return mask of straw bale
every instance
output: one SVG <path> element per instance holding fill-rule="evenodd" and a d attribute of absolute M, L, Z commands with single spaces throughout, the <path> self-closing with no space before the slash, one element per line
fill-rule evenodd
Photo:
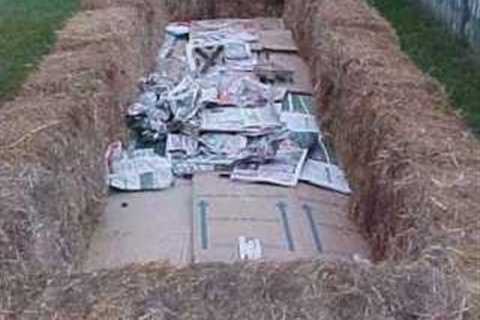
<path fill-rule="evenodd" d="M 57 40 L 56 47 L 63 51 L 70 50 L 74 50 L 79 47 L 84 47 L 91 44 L 95 44 L 112 41 L 122 42 L 124 44 L 131 41 L 135 35 L 134 32 L 140 28 L 144 28 L 144 26 L 135 26 L 142 22 L 137 20 L 137 12 L 127 7 L 119 7 L 117 8 L 109 8 L 102 10 L 85 11 L 73 17 L 65 27 L 65 28 L 57 33 Z"/>
<path fill-rule="evenodd" d="M 122 8 L 135 12 L 136 18 L 127 22 L 132 23 L 138 28 L 143 28 L 143 37 L 136 39 L 143 41 L 144 54 L 136 58 L 143 60 L 147 65 L 149 70 L 153 65 L 157 51 L 163 40 L 164 27 L 169 20 L 169 17 L 160 0 L 81 0 L 81 7 L 85 10 L 95 12 L 102 12 L 102 9 L 111 10 L 117 8 Z M 101 30 L 109 30 L 107 27 Z M 99 20 L 103 19 L 100 14 Z M 101 31 L 96 35 L 104 33 Z"/>
<path fill-rule="evenodd" d="M 480 144 L 453 109 L 442 87 L 434 80 L 425 75 L 402 53 L 395 33 L 376 11 L 360 0 L 305 0 L 288 3 L 285 16 L 287 23 L 294 31 L 303 55 L 309 62 L 320 108 L 321 120 L 334 139 L 354 190 L 351 206 L 353 215 L 370 241 L 376 260 L 396 260 L 400 264 L 421 258 L 433 249 L 440 250 L 453 257 L 469 256 L 473 247 L 480 248 L 480 197 Z M 460 259 L 458 269 L 469 270 L 461 273 L 462 277 L 472 278 L 472 268 L 478 268 L 478 259 Z M 466 282 L 468 288 L 477 288 L 477 299 L 480 280 L 477 273 L 475 283 Z M 467 304 L 475 305 L 473 297 Z"/>
<path fill-rule="evenodd" d="M 0 231 L 2 247 L 0 253 L 0 289 L 0 312 L 14 312 L 20 309 L 45 287 L 47 274 L 72 273 L 79 264 L 88 245 L 90 236 L 103 210 L 106 193 L 103 155 L 108 142 L 125 136 L 123 121 L 124 110 L 134 94 L 137 80 L 152 66 L 154 54 L 159 47 L 153 47 L 160 42 L 148 37 L 147 29 L 155 29 L 146 18 L 147 14 L 137 12 L 137 7 L 125 8 L 115 7 L 80 13 L 70 21 L 59 35 L 59 40 L 52 54 L 45 58 L 37 72 L 32 75 L 16 99 L 3 105 L 0 111 L 1 134 L 0 139 L 0 204 Z"/>
<path fill-rule="evenodd" d="M 431 243 L 423 238 L 433 237 L 440 228 L 469 228 L 469 223 L 479 214 L 480 200 L 475 196 L 479 189 L 480 150 L 478 141 L 470 134 L 464 124 L 450 109 L 448 100 L 439 84 L 421 73 L 401 51 L 397 41 L 388 41 L 395 36 L 374 35 L 371 30 L 371 21 L 378 21 L 380 16 L 361 1 L 345 0 L 341 1 L 303 1 L 303 5 L 291 6 L 287 19 L 299 38 L 303 52 L 311 64 L 323 121 L 334 137 L 356 192 L 354 207 L 356 215 L 377 249 L 378 259 L 391 256 L 408 257 L 418 254 Z M 321 34 L 315 34 L 314 29 L 322 29 Z M 412 232 L 421 230 L 428 232 Z"/>
<path fill-rule="evenodd" d="M 151 49 L 147 48 L 144 28 L 140 22 L 131 22 L 136 20 L 137 15 L 134 10 L 126 8 L 112 8 L 100 10 L 83 12 L 74 17 L 64 30 L 59 33 L 59 39 L 55 51 L 44 60 L 39 69 L 24 86 L 24 95 L 53 95 L 59 93 L 67 93 L 72 96 L 86 98 L 97 86 L 106 85 L 115 88 L 110 94 L 122 97 L 122 93 L 133 86 L 137 79 L 138 71 L 150 68 L 152 57 Z M 98 33 L 103 30 L 109 30 L 106 34 Z M 85 25 L 90 27 L 81 27 Z"/>
<path fill-rule="evenodd" d="M 372 266 L 368 264 L 343 261 L 323 261 L 319 260 L 280 264 L 205 264 L 177 270 L 164 265 L 152 264 L 78 275 L 55 280 L 41 298 L 24 313 L 24 319 L 50 319 L 54 316 L 64 319 L 251 319 L 363 319 L 368 320 L 415 319 L 457 319 L 462 310 L 456 309 L 462 302 L 464 292 L 454 272 L 443 273 L 426 261 L 411 264 L 408 274 L 392 265 Z M 447 286 L 456 289 L 445 296 L 444 291 Z M 429 285 L 434 279 L 436 287 Z"/>

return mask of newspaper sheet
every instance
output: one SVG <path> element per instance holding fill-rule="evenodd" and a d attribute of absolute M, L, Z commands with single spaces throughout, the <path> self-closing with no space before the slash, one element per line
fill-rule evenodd
<path fill-rule="evenodd" d="M 176 161 L 173 162 L 173 172 L 178 176 L 190 176 L 197 173 L 214 172 L 227 172 L 231 171 L 232 165 L 236 159 L 234 158 L 229 158 L 222 155 L 206 154 L 202 154 L 194 157 Z"/>
<path fill-rule="evenodd" d="M 243 111 L 243 109 L 237 108 L 215 108 L 209 109 L 203 111 L 201 115 L 201 129 L 205 131 L 233 132 L 239 132 L 244 131 L 245 127 L 245 121 Z"/>
<path fill-rule="evenodd" d="M 247 144 L 247 138 L 243 136 L 239 135 L 216 133 L 208 133 L 200 136 L 198 140 L 200 146 L 196 148 L 197 152 L 193 156 L 181 158 L 177 158 L 173 160 L 174 173 L 178 175 L 191 175 L 195 173 L 218 171 L 220 172 L 231 171 L 233 164 L 241 158 L 242 152 L 245 148 Z"/>
<path fill-rule="evenodd" d="M 200 138 L 203 144 L 207 147 L 209 151 L 216 154 L 220 154 L 234 156 L 239 154 L 247 145 L 247 138 L 243 136 L 239 135 L 227 134 L 211 133 L 207 133 L 200 136 Z"/>
<path fill-rule="evenodd" d="M 193 138 L 190 136 L 182 134 L 169 134 L 167 137 L 167 141 L 166 148 L 167 154 L 171 157 L 175 155 L 184 156 L 191 156 L 197 153 L 198 145 L 199 145 L 198 140 Z"/>
<path fill-rule="evenodd" d="M 224 100 L 230 100 L 232 104 L 241 107 L 262 107 L 273 101 L 274 97 L 271 88 L 259 82 L 248 77 L 243 77 L 232 81 L 222 94 Z"/>
<path fill-rule="evenodd" d="M 296 94 L 289 92 L 285 97 L 284 101 L 283 99 L 282 110 L 284 112 L 289 112 L 305 114 L 314 114 L 314 101 L 312 96 L 303 94 Z"/>
<path fill-rule="evenodd" d="M 108 185 L 116 189 L 128 191 L 153 190 L 165 189 L 172 186 L 174 180 L 170 163 L 166 158 L 161 157 L 156 154 L 153 149 L 140 149 L 129 153 L 124 151 L 121 156 L 111 160 L 110 173 L 108 176 Z"/>
<path fill-rule="evenodd" d="M 282 127 L 279 117 L 272 105 L 269 105 L 261 108 L 247 108 L 243 109 L 244 113 L 245 121 L 245 127 L 247 131 L 253 131 L 264 132 L 278 128 Z"/>
<path fill-rule="evenodd" d="M 198 84 L 189 77 L 186 77 L 183 81 L 176 86 L 170 93 L 169 91 L 168 99 L 175 119 L 184 121 L 192 118 L 198 111 L 200 107 L 198 101 L 200 97 L 200 88 Z"/>
<path fill-rule="evenodd" d="M 182 136 L 182 141 L 177 141 L 177 150 L 185 150 L 180 153 L 174 153 L 174 151 L 168 151 L 172 156 L 173 169 L 175 174 L 183 176 L 201 172 L 222 171 L 230 171 L 234 163 L 240 159 L 243 151 L 247 144 L 247 138 L 243 136 L 239 135 L 216 133 L 207 133 L 200 136 L 199 140 L 194 140 L 186 136 Z M 168 138 L 173 141 L 169 145 L 175 144 L 174 138 Z M 167 144 L 167 150 L 174 149 Z"/>
<path fill-rule="evenodd" d="M 326 146 L 321 139 L 318 143 L 312 150 L 309 155 L 301 174 L 300 180 L 322 187 L 326 188 L 346 194 L 350 194 L 351 192 L 348 182 L 342 169 L 332 162 L 331 157 Z"/>
<path fill-rule="evenodd" d="M 280 107 L 277 103 L 276 107 L 281 109 L 281 121 L 291 133 L 291 138 L 298 143 L 301 148 L 309 149 L 316 144 L 321 134 L 320 129 L 316 118 L 313 114 L 312 106 L 313 102 L 313 98 L 311 96 L 288 93 Z"/>
<path fill-rule="evenodd" d="M 282 126 L 279 117 L 272 105 L 267 106 L 258 108 L 243 108 L 233 107 L 215 108 L 204 110 L 201 116 L 201 130 L 205 131 L 228 132 L 235 132 L 258 133 L 265 132 Z"/>
<path fill-rule="evenodd" d="M 247 43 L 239 41 L 230 41 L 225 43 L 225 58 L 231 60 L 245 60 L 250 58 L 252 54 L 251 51 L 250 47 Z"/>
<path fill-rule="evenodd" d="M 315 116 L 308 114 L 297 113 L 291 112 L 282 112 L 280 118 L 282 123 L 284 123 L 288 129 L 294 132 L 313 132 L 318 134 L 321 131 L 317 123 Z"/>
<path fill-rule="evenodd" d="M 308 151 L 305 149 L 301 149 L 291 150 L 293 149 L 284 150 L 280 149 L 272 161 L 264 163 L 256 163 L 248 162 L 239 164 L 235 167 L 231 176 L 232 180 L 237 180 L 255 182 L 263 182 L 281 185 L 284 186 L 293 186 L 297 185 Z"/>

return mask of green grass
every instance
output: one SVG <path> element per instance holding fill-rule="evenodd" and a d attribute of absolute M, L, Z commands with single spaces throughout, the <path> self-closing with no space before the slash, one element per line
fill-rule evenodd
<path fill-rule="evenodd" d="M 12 98 L 27 76 L 30 71 L 37 65 L 43 55 L 48 53 L 55 41 L 55 30 L 61 28 L 66 19 L 72 15 L 79 7 L 79 0 L 0 0 L 0 101 L 7 99 Z"/>
<path fill-rule="evenodd" d="M 424 13 L 410 1 L 406 0 L 366 0 L 372 5 L 378 9 L 392 24 L 399 36 L 402 48 L 422 70 L 439 80 L 445 87 L 453 103 L 460 111 L 476 133 L 480 133 L 480 64 L 471 48 L 463 41 L 458 39 L 452 35 L 439 23 Z M 480 55 L 477 51 L 476 56 Z"/>

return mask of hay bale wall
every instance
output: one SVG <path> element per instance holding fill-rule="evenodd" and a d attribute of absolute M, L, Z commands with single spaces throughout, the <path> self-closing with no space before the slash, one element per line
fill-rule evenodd
<path fill-rule="evenodd" d="M 400 49 L 395 33 L 386 21 L 362 0 L 302 0 L 288 2 L 285 17 L 300 43 L 302 53 L 310 64 L 323 124 L 334 138 L 355 191 L 352 206 L 352 213 L 369 238 L 377 259 L 415 259 L 430 247 L 454 247 L 478 242 L 480 203 L 480 144 L 468 131 L 462 120 L 455 115 L 440 85 L 432 79 L 422 74 Z"/>
<path fill-rule="evenodd" d="M 457 274 L 466 287 L 465 301 L 457 309 L 469 310 L 466 314 L 458 313 L 444 317 L 450 319 L 475 319 L 480 317 L 480 278 L 478 273 L 480 240 L 480 144 L 452 108 L 443 89 L 436 81 L 421 73 L 401 50 L 396 34 L 385 20 L 362 0 L 294 0 L 286 2 L 285 19 L 297 38 L 303 55 L 311 67 L 316 98 L 319 103 L 322 125 L 333 137 L 354 190 L 350 212 L 369 240 L 376 260 L 391 261 L 407 275 L 411 264 L 428 259 L 433 273 L 448 275 Z M 433 306 L 425 318 L 438 319 Z M 451 288 L 447 287 L 441 294 L 449 295 Z M 391 270 L 388 266 L 383 272 L 387 274 Z M 419 294 L 418 301 L 426 298 Z"/>
<path fill-rule="evenodd" d="M 105 193 L 103 155 L 107 143 L 124 136 L 124 109 L 135 92 L 136 82 L 151 66 L 161 40 L 162 25 L 166 20 L 145 1 L 137 1 L 123 6 L 101 7 L 90 7 L 70 20 L 64 30 L 60 31 L 55 49 L 40 65 L 38 71 L 32 75 L 17 98 L 0 108 L 1 133 L 0 138 L 0 310 L 12 312 L 24 306 L 33 296 L 44 288 L 46 274 L 72 273 L 82 258 L 94 227 L 103 210 Z"/>

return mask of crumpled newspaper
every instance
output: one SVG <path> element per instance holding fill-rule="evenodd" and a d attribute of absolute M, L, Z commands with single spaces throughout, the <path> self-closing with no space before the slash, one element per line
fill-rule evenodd
<path fill-rule="evenodd" d="M 287 90 L 293 71 L 271 64 L 259 63 L 260 58 L 255 53 L 258 48 L 258 37 L 255 30 L 246 28 L 243 24 L 213 21 L 194 21 L 186 23 L 173 23 L 168 25 L 164 43 L 158 55 L 158 65 L 154 72 L 139 81 L 139 96 L 128 108 L 126 116 L 136 150 L 124 151 L 119 143 L 112 145 L 108 152 L 109 185 L 121 190 L 144 190 L 165 188 L 173 184 L 173 176 L 184 176 L 206 171 L 226 172 L 234 179 L 255 182 L 265 182 L 288 186 L 295 186 L 300 179 L 313 184 L 346 193 L 350 190 L 342 170 L 332 159 L 322 141 L 322 135 L 314 113 L 314 101 L 312 96 L 293 93 Z M 319 148 L 326 156 L 325 160 L 319 158 Z"/>

